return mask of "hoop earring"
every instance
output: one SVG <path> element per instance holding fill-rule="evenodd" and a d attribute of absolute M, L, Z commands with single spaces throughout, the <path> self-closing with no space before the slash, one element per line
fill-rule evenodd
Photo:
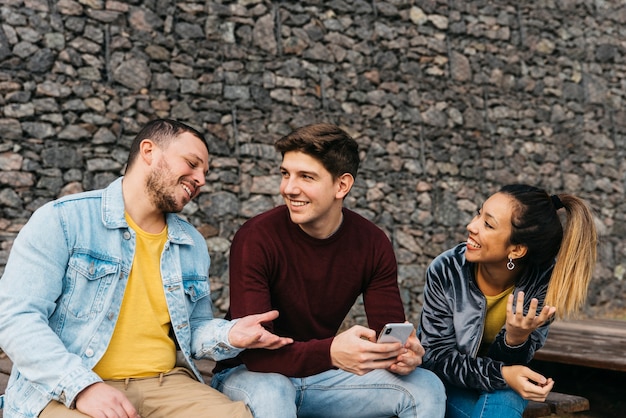
<path fill-rule="evenodd" d="M 510 257 L 509 260 L 506 266 L 508 270 L 513 270 L 515 268 L 515 264 L 514 264 L 512 259 Z"/>

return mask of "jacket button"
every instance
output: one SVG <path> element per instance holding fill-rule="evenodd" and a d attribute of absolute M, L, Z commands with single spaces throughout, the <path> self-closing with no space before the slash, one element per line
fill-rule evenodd
<path fill-rule="evenodd" d="M 90 348 L 85 351 L 85 355 L 88 357 L 92 357 L 94 354 L 94 353 L 93 349 Z"/>
<path fill-rule="evenodd" d="M 123 238 L 126 240 L 130 239 L 131 235 L 130 232 L 126 231 L 123 234 Z"/>

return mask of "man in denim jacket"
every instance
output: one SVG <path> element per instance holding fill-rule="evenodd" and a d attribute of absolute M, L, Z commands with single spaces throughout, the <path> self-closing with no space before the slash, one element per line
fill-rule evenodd
<path fill-rule="evenodd" d="M 293 341 L 269 333 L 260 324 L 275 319 L 278 314 L 274 311 L 230 321 L 213 318 L 208 279 L 210 261 L 205 241 L 194 227 L 175 214 L 200 193 L 208 168 L 208 146 L 201 133 L 179 122 L 161 119 L 149 122 L 132 143 L 125 176 L 115 181 L 105 189 L 67 196 L 45 205 L 35 212 L 16 239 L 0 283 L 0 345 L 14 365 L 4 398 L 4 417 L 185 417 L 252 417 L 243 403 L 234 402 L 205 384 L 192 359 L 206 357 L 218 360 L 234 357 L 246 348 L 279 348 Z"/>

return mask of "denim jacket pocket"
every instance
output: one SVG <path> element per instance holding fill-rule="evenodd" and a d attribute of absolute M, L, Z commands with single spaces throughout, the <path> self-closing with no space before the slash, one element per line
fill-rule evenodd
<path fill-rule="evenodd" d="M 102 311 L 106 297 L 107 291 L 119 276 L 120 267 L 118 262 L 110 260 L 106 260 L 94 255 L 85 253 L 79 253 L 72 256 L 69 262 L 67 271 L 64 283 L 65 289 L 62 303 L 67 307 L 68 312 L 78 318 L 90 317 Z"/>
<path fill-rule="evenodd" d="M 206 279 L 187 279 L 183 278 L 184 291 L 187 297 L 194 303 L 206 296 L 210 295 L 210 290 L 209 285 Z"/>

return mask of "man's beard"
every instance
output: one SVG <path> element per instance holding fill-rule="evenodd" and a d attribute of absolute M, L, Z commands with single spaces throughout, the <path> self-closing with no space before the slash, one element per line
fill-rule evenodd
<path fill-rule="evenodd" d="M 165 161 L 161 161 L 156 168 L 156 170 L 152 171 L 148 177 L 146 183 L 146 187 L 153 204 L 164 213 L 177 213 L 182 211 L 184 205 L 180 205 L 176 200 L 175 195 L 171 189 L 173 188 L 168 184 L 173 176 L 169 167 Z"/>

